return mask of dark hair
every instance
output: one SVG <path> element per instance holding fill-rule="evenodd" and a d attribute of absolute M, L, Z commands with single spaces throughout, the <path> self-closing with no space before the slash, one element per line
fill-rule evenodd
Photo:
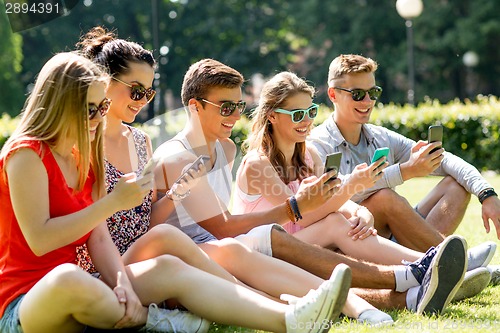
<path fill-rule="evenodd" d="M 111 76 L 115 76 L 128 73 L 129 67 L 129 62 L 133 62 L 140 63 L 145 62 L 154 68 L 156 63 L 151 51 L 145 49 L 139 44 L 121 39 L 116 38 L 116 36 L 112 31 L 108 31 L 104 28 L 99 26 L 93 28 L 88 32 L 82 36 L 76 46 L 82 53 L 86 57 L 106 68 Z"/>
<path fill-rule="evenodd" d="M 236 70 L 214 59 L 203 59 L 191 65 L 184 77 L 181 92 L 182 103 L 187 106 L 191 98 L 205 98 L 210 89 L 215 87 L 230 88 L 241 87 L 244 81 L 243 76 Z"/>

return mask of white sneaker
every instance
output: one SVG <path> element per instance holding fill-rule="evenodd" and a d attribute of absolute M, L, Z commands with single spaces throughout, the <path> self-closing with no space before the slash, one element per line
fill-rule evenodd
<path fill-rule="evenodd" d="M 491 274 L 487 267 L 480 267 L 473 270 L 466 272 L 462 284 L 453 298 L 453 301 L 459 301 L 468 298 L 472 297 L 478 294 L 487 287 L 490 282 L 491 278 Z"/>
<path fill-rule="evenodd" d="M 468 252 L 468 263 L 467 272 L 477 268 L 482 267 L 486 267 L 494 256 L 497 246 L 495 242 L 487 241 L 469 249 Z"/>
<path fill-rule="evenodd" d="M 204 333 L 208 332 L 210 322 L 187 311 L 171 310 L 159 308 L 156 304 L 152 303 L 149 307 L 147 322 L 145 326 L 138 331 L 141 332 L 165 332 L 188 333 Z"/>
<path fill-rule="evenodd" d="M 334 270 L 329 280 L 323 282 L 317 290 L 312 290 L 305 296 L 291 301 L 291 305 L 287 310 L 285 315 L 286 325 L 286 331 L 289 333 L 305 333 L 328 332 L 333 322 L 339 315 L 345 303 L 351 282 L 351 270 L 346 264 L 339 264 Z"/>

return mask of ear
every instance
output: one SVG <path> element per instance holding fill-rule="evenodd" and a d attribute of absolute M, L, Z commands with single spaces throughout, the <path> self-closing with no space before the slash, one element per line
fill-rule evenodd
<path fill-rule="evenodd" d="M 331 101 L 334 102 L 335 102 L 336 98 L 336 93 L 334 87 L 329 87 L 327 91 L 328 96 Z"/>
<path fill-rule="evenodd" d="M 198 101 L 195 99 L 193 98 L 189 100 L 188 104 L 188 108 L 190 112 L 195 113 L 193 112 L 198 112 Z"/>
<path fill-rule="evenodd" d="M 276 114 L 274 111 L 272 112 L 271 113 L 271 114 L 267 117 L 270 123 L 271 122 L 273 124 L 277 123 Z"/>

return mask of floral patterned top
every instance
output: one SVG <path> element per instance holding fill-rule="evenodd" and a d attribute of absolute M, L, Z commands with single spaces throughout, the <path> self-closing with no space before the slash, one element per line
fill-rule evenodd
<path fill-rule="evenodd" d="M 123 255 L 132 244 L 140 237 L 147 232 L 150 224 L 150 216 L 152 204 L 152 191 L 143 200 L 142 204 L 129 210 L 119 211 L 106 220 L 111 236 L 121 255 Z M 132 133 L 138 160 L 138 169 L 136 173 L 138 177 L 144 168 L 148 160 L 147 153 L 147 146 L 146 137 L 144 133 L 138 129 L 128 126 Z M 114 188 L 119 180 L 124 174 L 105 159 L 106 183 L 107 193 L 110 193 Z M 89 256 L 86 248 L 82 247 L 78 251 L 79 266 L 91 273 L 95 273 L 96 271 Z"/>

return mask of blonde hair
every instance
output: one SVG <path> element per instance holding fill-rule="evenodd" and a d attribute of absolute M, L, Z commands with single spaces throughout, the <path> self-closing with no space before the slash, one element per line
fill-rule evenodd
<path fill-rule="evenodd" d="M 360 55 L 350 54 L 345 55 L 340 55 L 337 57 L 330 63 L 328 75 L 328 83 L 329 87 L 333 87 L 341 81 L 344 75 L 350 74 L 363 73 L 373 73 L 378 69 L 378 65 L 375 61 L 370 58 L 367 58 Z"/>
<path fill-rule="evenodd" d="M 76 143 L 74 149 L 74 156 L 76 160 L 79 174 L 77 190 L 82 190 L 91 168 L 93 170 L 99 190 L 99 195 L 104 195 L 104 174 L 102 132 L 102 124 L 98 126 L 94 141 L 90 141 L 87 97 L 89 86 L 95 82 L 102 82 L 107 85 L 108 77 L 95 63 L 75 53 L 68 52 L 55 55 L 45 64 L 38 75 L 33 89 L 25 104 L 19 124 L 0 152 L 0 158 L 4 163 L 4 178 L 7 155 L 22 141 L 33 140 L 44 142 L 52 148 L 70 135 L 76 136 Z"/>
<path fill-rule="evenodd" d="M 246 150 L 257 150 L 267 156 L 269 160 L 276 170 L 285 184 L 288 184 L 292 178 L 296 178 L 300 180 L 312 174 L 313 170 L 305 163 L 305 142 L 300 142 L 295 144 L 295 150 L 292 159 L 292 165 L 290 169 L 299 173 L 292 175 L 287 172 L 286 164 L 284 155 L 277 147 L 274 142 L 272 125 L 268 119 L 269 116 L 274 110 L 283 106 L 288 98 L 299 93 L 307 93 L 312 99 L 315 94 L 315 89 L 304 80 L 293 73 L 287 71 L 276 74 L 274 77 L 264 84 L 260 97 L 258 105 L 252 113 L 251 132 L 242 147 Z"/>

